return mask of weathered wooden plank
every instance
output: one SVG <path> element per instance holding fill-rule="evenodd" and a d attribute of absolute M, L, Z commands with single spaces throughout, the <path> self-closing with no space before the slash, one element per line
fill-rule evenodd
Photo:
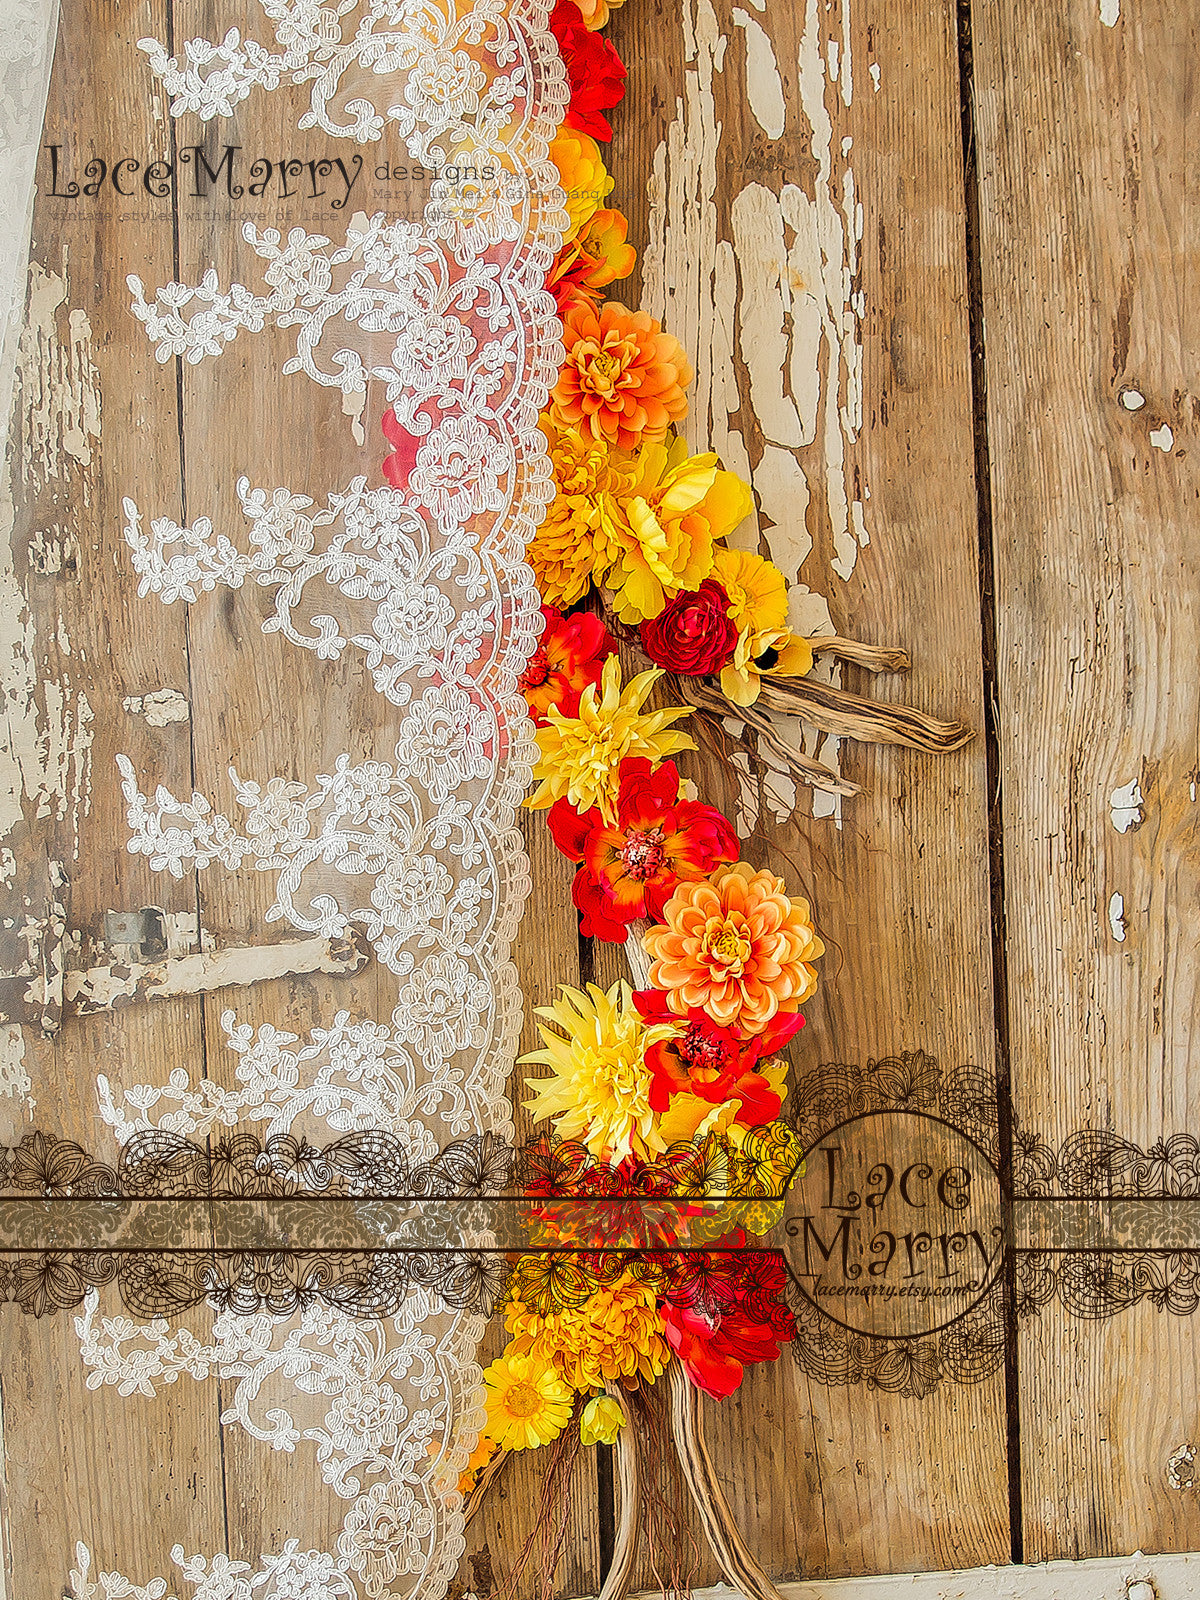
<path fill-rule="evenodd" d="M 1184 6 L 1074 3 L 1037 13 L 986 0 L 973 10 L 989 438 L 992 468 L 1012 1072 L 1017 1116 L 1054 1146 L 1079 1127 L 1107 1128 L 1145 1148 L 1163 1135 L 1196 1131 L 1200 1105 L 1194 1036 L 1200 981 L 1189 933 L 1196 899 L 1197 605 L 1194 331 L 1196 167 L 1186 134 L 1195 117 L 1196 14 Z M 1196 1548 L 1200 1504 L 1168 1488 L 1164 1464 L 1192 1430 L 1200 1375 L 1195 1324 L 1143 1304 L 1110 1322 L 1073 1323 L 1054 1305 L 1029 1322 L 1019 1352 L 1025 1546 L 1028 1557 Z"/>
<path fill-rule="evenodd" d="M 181 616 L 139 603 L 123 558 L 121 497 L 134 488 L 178 509 L 178 420 L 173 367 L 161 368 L 126 308 L 125 273 L 136 270 L 173 275 L 170 201 L 123 199 L 110 188 L 72 199 L 54 195 L 45 151 L 35 210 L 29 299 L 9 454 L 11 562 L 4 579 L 6 666 L 4 916 L 40 920 L 47 916 L 46 860 L 62 863 L 67 962 L 89 966 L 106 936 L 105 913 L 156 905 L 183 923 L 197 914 L 193 881 L 164 882 L 124 848 L 126 829 L 115 756 L 123 751 L 186 792 L 191 780 L 186 639 Z M 36 1320 L 7 1305 L 2 1314 L 6 1556 L 15 1594 L 55 1600 L 66 1587 L 78 1539 L 90 1544 L 98 1563 L 148 1579 L 171 1570 L 169 1547 L 224 1540 L 218 1407 L 186 1381 L 157 1400 L 121 1399 L 112 1386 L 91 1392 L 71 1315 Z M 117 1148 L 97 1109 L 97 1072 L 145 1074 L 145 1063 L 202 1062 L 200 1003 L 174 1000 L 120 1017 L 65 1018 L 53 1042 L 33 1028 L 7 1027 L 1 1139 L 9 1144 L 31 1125 L 77 1140 L 99 1160 L 111 1160 Z M 131 66 L 139 36 L 163 27 L 166 7 L 147 1 L 124 10 L 74 0 L 63 9 L 46 122 L 46 142 L 60 145 L 60 190 L 85 183 L 84 163 L 163 151 L 163 109 Z M 182 721 L 145 715 L 144 698 L 167 687 Z M 3 965 L 21 953 L 11 924 L 4 935 Z M 101 1311 L 120 1312 L 111 1290 Z"/>
<path fill-rule="evenodd" d="M 621 287 L 683 340 L 698 369 L 686 434 L 696 448 L 712 447 L 755 484 L 766 547 L 789 576 L 825 598 L 838 634 L 908 646 L 917 668 L 903 687 L 847 669 L 846 685 L 983 725 L 975 504 L 954 7 L 900 6 L 883 21 L 864 8 L 766 5 L 753 11 L 688 1 L 623 7 L 610 30 L 630 69 L 630 97 L 616 117 L 614 201 L 628 211 L 643 257 L 639 280 Z M 746 851 L 812 897 L 828 947 L 823 983 L 793 1054 L 794 1070 L 924 1048 L 946 1066 L 993 1061 L 983 739 L 939 760 L 889 750 L 841 748 L 841 769 L 869 792 L 840 806 L 818 798 L 813 819 L 783 827 L 766 806 Z M 1009 1548 L 1001 1379 L 918 1399 L 812 1385 L 787 1361 L 750 1371 L 736 1400 L 707 1408 L 706 1428 L 727 1493 L 755 1554 L 777 1575 L 889 1571 L 1005 1559 Z M 798 624 L 819 632 L 827 613 L 812 597 L 797 611 Z M 808 739 L 807 751 L 838 760 L 837 741 Z"/>

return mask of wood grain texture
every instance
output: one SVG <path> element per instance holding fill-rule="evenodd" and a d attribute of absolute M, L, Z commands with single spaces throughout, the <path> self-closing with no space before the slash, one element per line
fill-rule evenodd
<path fill-rule="evenodd" d="M 14 616 L 11 590 L 5 623 L 18 631 L 6 697 L 5 759 L 23 819 L 8 837 L 7 904 L 36 920 L 47 914 L 35 863 L 48 857 L 64 863 L 71 962 L 88 965 L 108 910 L 135 911 L 146 904 L 195 915 L 195 881 L 165 881 L 126 851 L 123 806 L 114 758 L 120 750 L 187 792 L 192 769 L 187 722 L 157 728 L 125 708 L 125 700 L 166 686 L 187 692 L 186 640 L 181 615 L 140 603 L 120 559 L 121 497 L 135 484 L 176 515 L 180 506 L 175 371 L 159 367 L 139 327 L 118 312 L 127 271 L 173 275 L 171 209 L 161 205 L 155 220 L 126 221 L 119 198 L 54 199 L 43 181 L 34 216 L 29 301 L 10 444 L 13 579 L 24 595 L 24 611 Z M 217 1394 L 185 1381 L 160 1399 L 121 1398 L 111 1386 L 92 1393 L 71 1315 L 35 1320 L 6 1305 L 0 1331 L 6 1554 L 10 1596 L 61 1600 L 79 1537 L 90 1540 L 98 1563 L 150 1576 L 169 1570 L 171 1545 L 224 1547 L 223 1479 Z M 144 1073 L 146 1062 L 202 1061 L 201 1005 L 182 999 L 122 1015 L 67 1020 L 53 1043 L 26 1027 L 23 1067 L 32 1087 L 0 1101 L 0 1140 L 9 1143 L 35 1122 L 106 1158 L 113 1138 L 97 1114 L 96 1071 Z M 138 38 L 165 26 L 166 7 L 151 0 L 114 12 L 111 5 L 77 0 L 60 27 L 46 126 L 81 169 L 89 157 L 159 147 L 163 112 L 131 66 Z M 18 953 L 6 932 L 2 961 Z"/>
<path fill-rule="evenodd" d="M 764 545 L 789 575 L 829 600 L 835 633 L 906 647 L 915 662 L 911 678 L 892 682 L 847 665 L 844 686 L 983 726 L 964 212 L 953 7 L 904 4 L 887 14 L 775 3 L 745 12 L 696 0 L 624 6 L 611 33 L 631 71 L 613 148 L 614 194 L 644 252 L 640 280 L 628 292 L 683 340 L 699 369 L 687 437 L 747 473 L 759 494 Z M 922 1048 L 948 1066 L 994 1060 L 984 747 L 981 739 L 944 758 L 843 745 L 840 769 L 868 792 L 793 826 L 779 827 L 766 807 L 746 851 L 810 897 L 830 952 L 792 1057 L 794 1071 Z M 716 1472 L 753 1553 L 775 1578 L 1002 1562 L 1009 1552 L 1002 1382 L 941 1390 L 920 1400 L 812 1385 L 788 1359 L 751 1369 L 730 1402 L 701 1402 Z M 848 551 L 838 492 L 860 502 L 869 543 Z M 690 767 L 702 789 L 716 799 L 713 768 Z M 809 740 L 808 752 L 836 760 L 836 742 Z M 847 422 L 861 376 L 862 418 Z M 708 1555 L 698 1582 L 717 1578 Z M 846 47 L 854 62 L 847 106 Z"/>
<path fill-rule="evenodd" d="M 1164 2 L 1123 6 L 1108 26 L 1086 0 L 1036 12 L 989 0 L 974 7 L 981 242 L 993 495 L 1012 1069 L 1017 1117 L 1055 1144 L 1077 1127 L 1108 1128 L 1146 1148 L 1161 1136 L 1197 1130 L 1200 1108 L 1195 1031 L 1200 985 L 1191 932 L 1200 877 L 1195 820 L 1199 694 L 1194 666 L 1200 634 L 1196 516 L 1196 166 L 1185 131 L 1195 122 L 1196 13 Z M 1057 1312 L 1034 1319 L 1020 1346 L 1021 1430 L 1027 1555 L 1101 1555 L 1129 1548 L 1194 1549 L 1200 1536 L 1200 1503 L 1167 1487 L 1164 1461 L 1193 1430 L 1200 1358 L 1193 1328 L 1145 1303 L 1108 1324 L 1072 1324 Z M 1118 833 L 1109 811 L 1113 792 L 1135 780 L 1145 798 L 1141 824 Z"/>

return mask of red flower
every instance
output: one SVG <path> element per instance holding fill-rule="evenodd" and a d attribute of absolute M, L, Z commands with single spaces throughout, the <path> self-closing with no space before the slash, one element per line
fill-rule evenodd
<path fill-rule="evenodd" d="M 679 593 L 658 616 L 640 624 L 642 646 L 654 662 L 667 670 L 690 676 L 704 676 L 717 673 L 732 660 L 739 637 L 737 628 L 729 616 L 730 602 L 726 591 L 715 579 L 702 580 L 698 591 Z"/>
<path fill-rule="evenodd" d="M 549 26 L 557 41 L 566 66 L 571 96 L 564 123 L 597 139 L 610 140 L 613 129 L 603 112 L 617 105 L 625 94 L 626 69 L 614 47 L 597 33 L 588 29 L 574 0 L 558 0 L 549 20 Z"/>
<path fill-rule="evenodd" d="M 727 1397 L 741 1384 L 745 1365 L 778 1358 L 780 1343 L 794 1338 L 794 1326 L 781 1328 L 753 1320 L 741 1309 L 719 1312 L 711 1322 L 695 1308 L 667 1303 L 660 1307 L 666 1337 L 693 1383 L 705 1392 L 717 1398 Z"/>
<path fill-rule="evenodd" d="M 566 718 L 576 716 L 583 689 L 600 682 L 604 661 L 616 651 L 616 644 L 599 618 L 589 613 L 579 613 L 566 617 L 555 608 L 543 604 L 542 611 L 546 626 L 539 645 L 530 658 L 519 681 L 519 686 L 528 703 L 535 725 L 544 725 L 548 708 L 555 705 Z"/>
<path fill-rule="evenodd" d="M 684 1020 L 685 1030 L 681 1037 L 653 1045 L 646 1051 L 646 1063 L 653 1075 L 648 1103 L 657 1113 L 667 1110 L 671 1095 L 689 1092 L 717 1106 L 734 1099 L 742 1101 L 736 1121 L 746 1126 L 759 1126 L 777 1119 L 783 1099 L 755 1067 L 765 1052 L 761 1036 L 748 1039 L 712 1020 L 701 1008 L 691 1008 Z M 670 1010 L 667 994 L 655 989 L 635 993 L 636 1008 L 647 1021 L 680 1023 L 681 1019 Z M 772 1039 L 765 1049 L 774 1048 Z"/>
<path fill-rule="evenodd" d="M 393 447 L 393 453 L 384 459 L 382 471 L 389 483 L 398 488 L 407 488 L 409 475 L 414 465 L 420 440 L 400 424 L 392 407 L 388 407 L 384 412 L 381 421 L 382 432 Z"/>
<path fill-rule="evenodd" d="M 582 915 L 581 930 L 585 936 L 623 943 L 629 921 L 643 917 L 658 919 L 677 882 L 705 877 L 718 863 L 736 860 L 740 848 L 736 835 L 725 816 L 710 806 L 678 799 L 679 775 L 673 763 L 665 761 L 655 772 L 646 758 L 631 758 L 621 762 L 616 824 L 609 827 L 595 807 L 580 817 L 564 798 L 548 812 L 548 823 L 556 844 L 565 856 L 582 864 L 573 884 L 573 900 Z"/>

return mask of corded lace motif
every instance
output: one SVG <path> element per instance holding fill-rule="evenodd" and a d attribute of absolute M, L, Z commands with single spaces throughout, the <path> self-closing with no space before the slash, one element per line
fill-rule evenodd
<path fill-rule="evenodd" d="M 522 1011 L 510 946 L 528 890 L 528 868 L 514 820 L 535 753 L 518 679 L 540 631 L 540 603 L 522 552 L 553 491 L 537 418 L 559 369 L 559 324 L 544 282 L 566 222 L 556 170 L 546 157 L 568 95 L 544 0 L 340 0 L 329 6 L 268 0 L 276 53 L 230 31 L 220 45 L 192 40 L 174 61 L 153 40 L 141 41 L 180 112 L 225 116 L 254 88 L 312 85 L 301 125 L 365 141 L 396 125 L 415 159 L 441 173 L 422 223 L 355 217 L 341 243 L 303 231 L 243 230 L 266 279 L 262 293 L 204 272 L 197 285 L 131 286 L 134 310 L 163 360 L 202 361 L 271 324 L 296 330 L 295 354 L 282 369 L 351 396 L 378 381 L 417 444 L 406 489 L 369 488 L 361 475 L 331 488 L 323 506 L 284 487 L 237 486 L 250 536 L 242 543 L 201 516 L 185 528 L 127 500 L 126 531 L 141 594 L 196 605 L 217 588 L 256 584 L 272 599 L 263 628 L 326 660 L 360 652 L 388 714 L 388 747 L 345 752 L 327 773 L 231 773 L 231 799 L 174 796 L 121 760 L 133 849 L 175 875 L 209 865 L 274 875 L 272 919 L 327 932 L 359 923 L 397 982 L 389 1021 L 341 1013 L 306 1037 L 222 1019 L 238 1063 L 236 1086 L 216 1085 L 178 1066 L 154 1085 L 98 1084 L 103 1115 L 123 1143 L 153 1129 L 201 1136 L 245 1121 L 266 1125 L 265 1140 L 291 1134 L 297 1118 L 319 1118 L 338 1133 L 385 1130 L 425 1162 L 451 1137 L 511 1129 L 504 1088 Z M 91 1385 L 143 1396 L 184 1377 L 236 1381 L 235 1403 L 222 1419 L 279 1449 L 313 1446 L 325 1480 L 350 1503 L 335 1553 L 306 1550 L 295 1540 L 257 1565 L 172 1551 L 179 1585 L 195 1600 L 314 1600 L 444 1593 L 464 1547 L 458 1483 L 482 1419 L 476 1351 L 483 1317 L 418 1282 L 384 1321 L 365 1326 L 318 1297 L 287 1314 L 216 1312 L 210 1339 L 166 1323 L 100 1317 L 94 1288 L 76 1322 Z M 167 1580 L 97 1570 L 81 1544 L 71 1582 L 82 1600 L 167 1595 Z M 495 183 L 449 181 L 452 161 L 495 170 Z M 324 1422 L 303 1425 L 295 1402 L 322 1396 Z M 362 68 L 377 76 L 382 95 L 362 93 Z M 355 68 L 353 97 L 339 98 L 348 69 Z"/>

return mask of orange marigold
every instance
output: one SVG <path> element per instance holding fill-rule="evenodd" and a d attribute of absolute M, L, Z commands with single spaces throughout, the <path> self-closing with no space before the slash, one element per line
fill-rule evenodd
<path fill-rule="evenodd" d="M 691 1007 L 700 1007 L 718 1023 L 757 1036 L 780 1014 L 793 1014 L 816 989 L 817 973 L 809 963 L 824 954 L 824 947 L 814 930 L 807 900 L 789 897 L 782 879 L 741 862 L 717 871 L 708 879 L 681 883 L 663 909 L 664 923 L 653 927 L 644 936 L 644 947 L 652 959 L 650 983 L 666 992 L 671 1011 L 685 1017 Z"/>
<path fill-rule="evenodd" d="M 540 1315 L 519 1303 L 511 1304 L 505 1316 L 510 1339 L 507 1351 L 549 1362 L 564 1381 L 578 1392 L 600 1387 L 605 1381 L 621 1381 L 627 1388 L 654 1381 L 662 1372 L 671 1357 L 652 1291 L 625 1274 L 610 1287 L 598 1288 L 583 1306 Z"/>
<path fill-rule="evenodd" d="M 619 302 L 609 301 L 597 310 L 587 304 L 575 305 L 564 321 L 565 360 L 551 398 L 551 417 L 560 427 L 576 428 L 596 440 L 603 439 L 631 451 L 643 443 L 663 441 L 670 424 L 687 414 L 684 392 L 694 373 L 681 344 L 645 312 L 633 312 Z"/>

